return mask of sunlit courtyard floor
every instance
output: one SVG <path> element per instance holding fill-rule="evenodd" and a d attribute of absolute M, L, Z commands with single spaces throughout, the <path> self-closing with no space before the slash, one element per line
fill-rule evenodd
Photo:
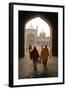
<path fill-rule="evenodd" d="M 37 67 L 37 71 L 34 71 L 32 60 L 29 58 L 29 54 L 27 53 L 24 58 L 20 59 L 19 62 L 19 68 L 18 66 L 19 73 L 19 77 L 18 75 L 19 79 L 33 78 L 44 78 L 48 77 L 46 78 L 51 77 L 57 77 L 58 75 L 58 57 L 51 57 L 48 59 L 47 68 L 46 70 L 43 65 L 44 64 L 39 64 L 38 62 Z"/>

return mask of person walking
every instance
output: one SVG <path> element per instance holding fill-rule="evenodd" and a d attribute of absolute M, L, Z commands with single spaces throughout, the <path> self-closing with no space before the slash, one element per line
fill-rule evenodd
<path fill-rule="evenodd" d="M 39 57 L 39 55 L 38 51 L 36 47 L 34 47 L 31 53 L 31 58 L 33 61 L 34 69 L 36 72 L 37 68 L 37 61 Z"/>
<path fill-rule="evenodd" d="M 44 49 L 43 47 L 41 53 L 41 59 L 43 60 L 43 64 L 45 68 L 46 70 L 47 68 L 47 64 L 49 53 L 49 51 L 46 44 Z"/>

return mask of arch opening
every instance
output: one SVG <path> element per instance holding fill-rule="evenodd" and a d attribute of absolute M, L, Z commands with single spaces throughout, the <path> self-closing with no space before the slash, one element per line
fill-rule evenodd
<path fill-rule="evenodd" d="M 40 53 L 41 47 L 44 47 L 46 45 L 47 45 L 49 49 L 50 55 L 52 55 L 52 27 L 49 21 L 45 18 L 41 16 L 34 16 L 30 18 L 28 18 L 30 19 L 26 21 L 25 26 L 25 55 L 26 53 L 29 49 L 30 45 L 32 49 L 35 45 Z M 28 38 L 28 36 L 29 36 L 29 37 Z"/>

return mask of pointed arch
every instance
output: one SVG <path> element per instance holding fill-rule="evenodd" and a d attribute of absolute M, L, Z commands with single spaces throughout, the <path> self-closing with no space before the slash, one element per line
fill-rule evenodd
<path fill-rule="evenodd" d="M 34 15 L 32 16 L 28 19 L 25 21 L 25 25 L 31 20 L 35 18 L 39 17 L 44 21 L 47 23 L 50 28 L 50 52 L 52 56 L 52 26 L 50 22 L 47 18 L 46 16 L 38 15 Z"/>

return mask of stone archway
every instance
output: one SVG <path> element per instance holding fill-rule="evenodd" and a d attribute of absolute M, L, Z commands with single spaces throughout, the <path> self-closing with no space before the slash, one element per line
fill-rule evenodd
<path fill-rule="evenodd" d="M 20 58 L 24 57 L 25 53 L 24 55 L 24 47 L 25 45 L 24 44 L 25 40 L 24 36 L 25 30 L 25 25 L 29 20 L 33 19 L 33 18 L 38 16 L 45 20 L 49 25 L 51 29 L 51 32 L 50 33 L 52 37 L 50 37 L 51 39 L 51 45 L 50 46 L 52 49 L 51 48 L 52 56 L 58 56 L 58 13 L 53 13 L 55 12 L 51 13 L 53 12 L 41 12 L 27 11 L 20 11 L 19 14 L 19 20 L 18 18 L 19 22 L 19 58 Z"/>
<path fill-rule="evenodd" d="M 32 16 L 25 21 L 25 25 L 31 20 L 37 17 L 39 17 L 47 23 L 50 28 L 50 53 L 52 56 L 52 26 L 50 22 L 47 18 L 42 16 L 43 15 L 34 15 Z"/>

